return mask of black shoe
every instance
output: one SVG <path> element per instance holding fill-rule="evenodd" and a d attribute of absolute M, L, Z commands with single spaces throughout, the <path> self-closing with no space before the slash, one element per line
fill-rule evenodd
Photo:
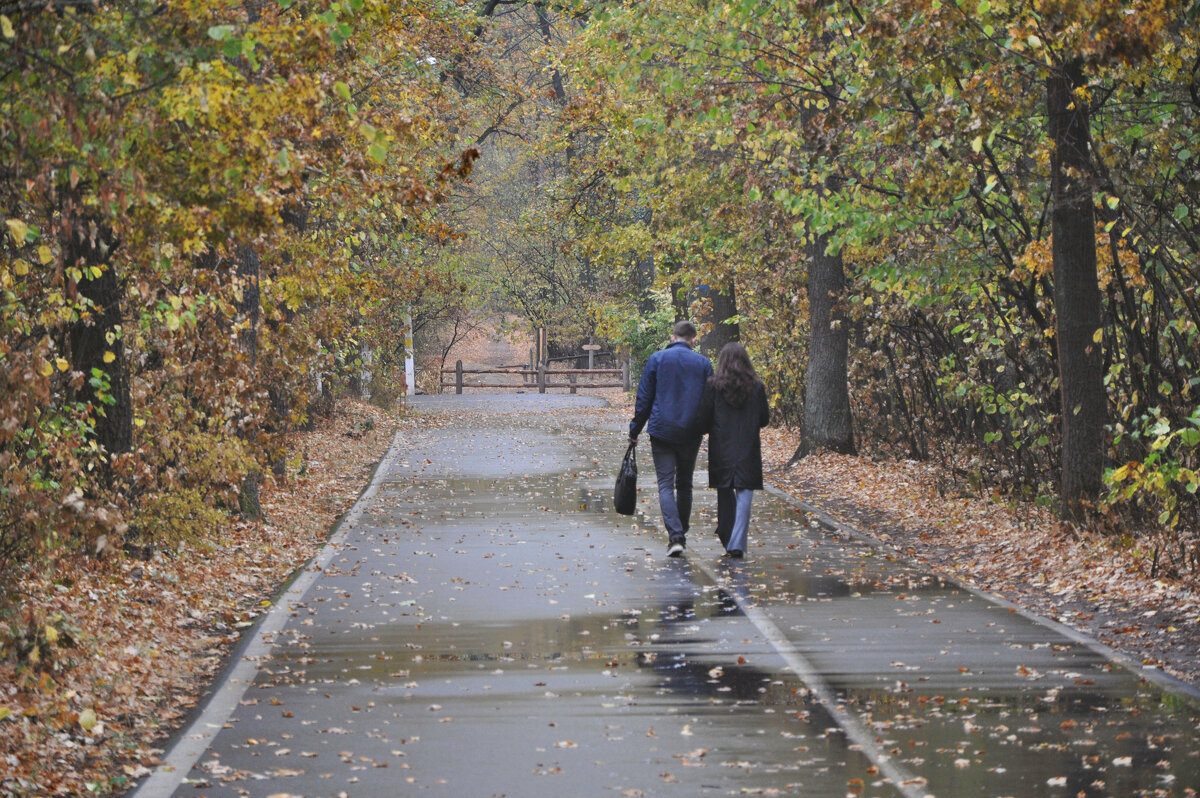
<path fill-rule="evenodd" d="M 685 549 L 685 543 L 680 540 L 670 542 L 667 551 L 667 557 L 676 558 L 681 556 Z"/>
<path fill-rule="evenodd" d="M 744 554 L 743 550 L 736 549 L 732 549 L 727 551 L 727 556 L 733 559 L 739 559 L 743 558 Z"/>

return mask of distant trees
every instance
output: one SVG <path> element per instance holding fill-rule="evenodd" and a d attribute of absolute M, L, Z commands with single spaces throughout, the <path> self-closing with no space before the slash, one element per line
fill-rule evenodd
<path fill-rule="evenodd" d="M 570 206 L 570 198 L 558 195 L 559 181 L 576 154 L 573 137 L 554 135 L 553 121 L 569 110 L 573 89 L 569 72 L 564 70 L 559 55 L 566 41 L 583 25 L 582 9 L 572 5 L 521 0 L 517 2 L 481 4 L 477 39 L 486 42 L 493 72 L 486 81 L 466 86 L 463 95 L 486 106 L 483 130 L 477 141 L 482 153 L 477 177 L 459 196 L 452 209 L 460 229 L 468 231 L 450 247 L 458 270 L 489 312 L 517 314 L 531 331 L 542 327 L 550 331 L 549 347 L 556 352 L 575 352 L 597 329 L 586 309 L 586 298 L 597 289 L 597 278 L 585 251 L 575 246 L 579 216 L 590 211 Z"/>

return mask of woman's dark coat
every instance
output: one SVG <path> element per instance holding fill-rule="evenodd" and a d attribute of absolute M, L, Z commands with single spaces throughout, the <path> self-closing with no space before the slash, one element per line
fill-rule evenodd
<path fill-rule="evenodd" d="M 769 424 L 769 408 L 764 387 L 761 381 L 757 381 L 745 403 L 736 407 L 730 404 L 707 382 L 702 395 L 699 420 L 702 430 L 709 434 L 709 487 L 763 490 L 762 459 L 759 429 Z"/>

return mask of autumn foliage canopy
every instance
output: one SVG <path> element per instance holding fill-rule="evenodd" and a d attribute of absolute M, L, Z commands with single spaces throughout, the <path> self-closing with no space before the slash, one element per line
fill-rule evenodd
<path fill-rule="evenodd" d="M 310 419 L 322 396 L 345 383 L 361 350 L 376 347 L 377 391 L 395 374 L 397 318 L 423 296 L 448 288 L 420 272 L 419 243 L 439 235 L 429 211 L 470 168 L 476 151 L 457 146 L 449 131 L 456 119 L 439 64 L 465 62 L 469 14 L 435 3 L 338 2 L 205 2 L 7 3 L 0 18 L 0 165 L 0 566 L 6 567 L 46 547 L 73 540 L 93 548 L 140 536 L 160 543 L 217 522 L 279 457 L 275 436 Z"/>

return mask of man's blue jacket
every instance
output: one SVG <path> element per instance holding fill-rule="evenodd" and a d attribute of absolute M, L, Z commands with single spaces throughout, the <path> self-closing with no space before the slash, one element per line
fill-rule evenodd
<path fill-rule="evenodd" d="M 709 359 L 693 350 L 685 341 L 675 341 L 665 348 L 652 354 L 645 365 L 637 393 L 634 416 L 630 424 L 629 437 L 638 437 L 644 426 L 652 438 L 678 444 L 692 443 L 701 437 L 697 424 L 701 395 L 706 381 L 714 373 Z"/>

